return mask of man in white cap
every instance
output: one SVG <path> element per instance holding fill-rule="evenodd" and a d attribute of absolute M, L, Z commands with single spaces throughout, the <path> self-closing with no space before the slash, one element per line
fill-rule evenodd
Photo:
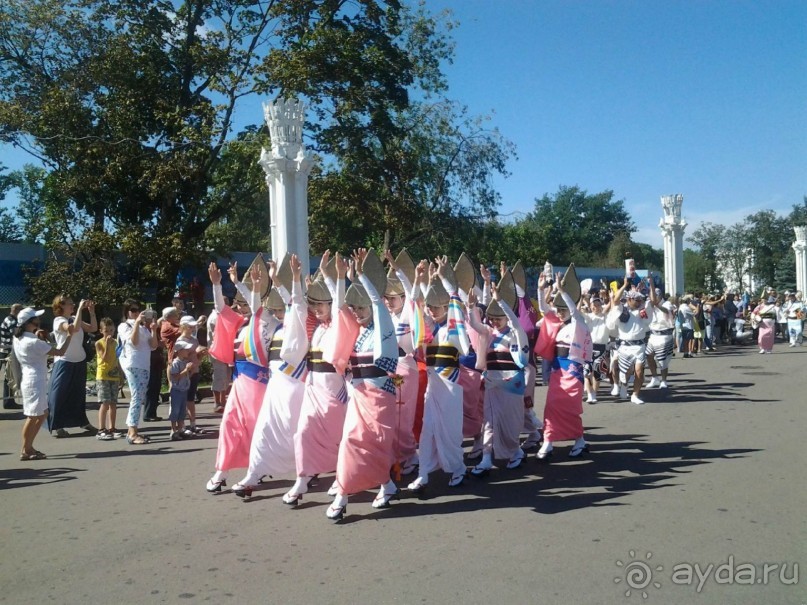
<path fill-rule="evenodd" d="M 609 324 L 617 328 L 619 336 L 619 346 L 617 350 L 619 369 L 619 399 L 628 399 L 628 392 L 627 387 L 630 377 L 634 376 L 633 392 L 630 396 L 630 401 L 635 404 L 645 403 L 639 396 L 642 388 L 646 355 L 645 335 L 652 320 L 653 299 L 655 301 L 655 290 L 651 288 L 651 300 L 645 300 L 645 296 L 639 290 L 631 289 L 625 292 L 631 285 L 627 277 L 623 284 L 614 295 L 612 310 L 608 317 Z M 626 296 L 626 304 L 620 302 L 624 291 Z"/>

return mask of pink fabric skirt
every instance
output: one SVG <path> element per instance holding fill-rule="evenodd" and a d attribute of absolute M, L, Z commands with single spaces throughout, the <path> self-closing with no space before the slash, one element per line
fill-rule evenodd
<path fill-rule="evenodd" d="M 758 343 L 760 348 L 766 351 L 771 351 L 774 345 L 776 322 L 772 319 L 762 319 L 758 331 Z"/>
<path fill-rule="evenodd" d="M 336 478 L 341 494 L 351 494 L 377 487 L 389 481 L 391 467 L 395 460 L 396 414 L 396 397 L 392 394 L 360 382 L 353 390 L 353 395 L 347 405 L 343 436 L 339 447 Z"/>
<path fill-rule="evenodd" d="M 307 476 L 331 472 L 336 469 L 339 446 L 342 436 L 347 407 L 344 392 L 336 393 L 317 382 L 315 377 L 314 382 L 309 382 L 306 386 L 297 430 L 294 436 L 294 444 L 297 476 Z"/>
<path fill-rule="evenodd" d="M 583 436 L 583 425 L 582 421 L 583 371 L 582 365 L 569 361 L 569 368 L 554 366 L 550 376 L 544 413 L 544 440 L 553 442 L 558 441 L 573 440 Z"/>
<path fill-rule="evenodd" d="M 462 432 L 464 438 L 474 437 L 482 431 L 482 427 L 484 420 L 484 393 L 482 383 L 482 373 L 460 365 L 458 384 L 462 387 L 463 393 L 463 423 Z"/>
<path fill-rule="evenodd" d="M 221 422 L 216 458 L 216 471 L 227 471 L 234 468 L 246 468 L 249 464 L 250 446 L 254 430 L 267 385 L 240 373 L 233 382 Z"/>
<path fill-rule="evenodd" d="M 484 413 L 485 419 L 483 435 L 483 444 L 487 447 L 492 447 L 496 459 L 510 459 L 514 457 L 520 446 L 520 433 L 524 423 L 524 398 L 522 393 L 508 391 L 504 386 L 494 386 L 495 383 L 487 382 L 484 397 Z"/>

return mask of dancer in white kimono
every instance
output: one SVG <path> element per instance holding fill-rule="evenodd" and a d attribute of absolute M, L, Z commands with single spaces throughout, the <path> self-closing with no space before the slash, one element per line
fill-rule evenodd
<path fill-rule="evenodd" d="M 417 342 L 425 342 L 429 337 L 429 344 L 425 347 L 428 381 L 425 396 L 422 432 L 420 436 L 419 451 L 420 464 L 417 479 L 408 485 L 408 489 L 421 494 L 429 480 L 429 474 L 440 467 L 451 475 L 448 485 L 453 488 L 463 483 L 466 470 L 462 451 L 463 391 L 458 383 L 459 373 L 459 353 L 467 354 L 470 347 L 461 303 L 454 286 L 445 279 L 448 262 L 446 257 L 436 259 L 436 264 L 429 267 L 429 287 L 424 301 L 428 314 L 424 315 L 422 306 L 418 305 Z M 426 263 L 422 260 L 417 269 L 418 282 L 413 289 L 412 298 L 420 302 L 422 291 L 418 286 L 425 281 Z M 425 332 L 421 335 L 420 321 L 425 322 Z"/>
<path fill-rule="evenodd" d="M 305 357 L 308 351 L 308 341 L 306 329 L 307 306 L 303 298 L 301 282 L 301 263 L 297 255 L 289 255 L 286 260 L 293 280 L 285 286 L 270 268 L 270 276 L 275 284 L 264 303 L 282 323 L 277 326 L 270 342 L 268 356 L 270 375 L 254 431 L 250 449 L 249 465 L 246 476 L 231 488 L 236 495 L 248 498 L 263 476 L 280 476 L 295 472 L 294 434 L 297 428 L 304 393 L 306 372 Z M 284 272 L 285 261 L 277 272 Z M 290 296 L 287 286 L 291 287 Z M 286 307 L 287 297 L 290 304 Z"/>

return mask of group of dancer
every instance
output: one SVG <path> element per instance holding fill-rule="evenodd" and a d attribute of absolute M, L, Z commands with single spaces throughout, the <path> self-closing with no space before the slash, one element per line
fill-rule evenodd
<path fill-rule="evenodd" d="M 453 268 L 445 257 L 414 263 L 404 249 L 396 258 L 386 250 L 387 271 L 375 250 L 358 249 L 349 258 L 324 252 L 317 275 L 302 282 L 300 259 L 288 254 L 278 266 L 258 258 L 248 272 L 250 287 L 239 281 L 237 270 L 229 272 L 248 312 L 238 314 L 224 304 L 220 271 L 214 263 L 208 267 L 219 321 L 208 354 L 234 367 L 233 384 L 221 422 L 214 473 L 205 486 L 209 492 L 222 492 L 232 470 L 246 468 L 246 473 L 229 489 L 240 497 L 249 498 L 264 477 L 296 479 L 281 501 L 295 507 L 321 475 L 336 472 L 328 493 L 333 499 L 325 515 L 336 522 L 345 516 L 350 495 L 377 488 L 372 508 L 387 508 L 399 495 L 401 478 L 410 475 L 407 490 L 422 495 L 436 469 L 446 472 L 450 488 L 460 487 L 468 476 L 485 477 L 497 462 L 511 470 L 523 464 L 526 449 L 536 446 L 538 460 L 548 462 L 558 441 L 573 441 L 568 456 L 578 458 L 588 451 L 582 424 L 584 376 L 591 372 L 594 349 L 590 324 L 580 308 L 580 284 L 572 265 L 565 274 L 540 275 L 536 309 L 526 291 L 526 280 L 520 262 L 510 269 L 502 262 L 498 284 L 483 265 L 480 269 L 483 286 L 479 287 L 473 264 L 464 253 Z M 619 387 L 624 393 L 630 381 L 641 386 L 645 355 L 644 333 L 660 308 L 661 319 L 667 314 L 653 292 L 648 300 L 626 280 L 625 286 L 609 295 L 607 318 L 619 332 Z M 540 359 L 544 381 L 548 386 L 543 422 L 535 414 L 532 396 L 536 373 L 536 359 Z M 463 439 L 474 440 L 469 457 L 475 463 L 470 469 L 465 464 Z M 657 343 L 659 355 L 667 350 L 667 340 Z M 634 385 L 633 403 L 641 403 Z"/>

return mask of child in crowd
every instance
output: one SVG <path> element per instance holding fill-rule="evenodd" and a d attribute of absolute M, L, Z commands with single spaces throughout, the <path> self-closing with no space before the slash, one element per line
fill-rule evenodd
<path fill-rule="evenodd" d="M 106 317 L 101 319 L 100 326 L 101 338 L 95 343 L 97 364 L 96 379 L 96 386 L 99 404 L 97 439 L 108 441 L 120 437 L 121 433 L 115 429 L 117 403 L 122 373 L 118 362 L 117 353 L 118 342 L 115 338 L 115 324 L 111 318 Z"/>
<path fill-rule="evenodd" d="M 200 377 L 199 372 L 199 362 L 201 357 L 206 353 L 207 349 L 200 346 L 195 334 L 198 324 L 192 317 L 187 315 L 182 317 L 179 323 L 180 336 L 176 341 L 177 344 L 181 342 L 189 348 L 190 352 L 190 356 L 189 360 L 193 363 L 193 371 L 189 374 L 190 380 L 190 384 L 187 390 L 187 411 L 189 419 L 189 430 L 195 434 L 203 434 L 206 432 L 196 426 L 196 418 L 195 399 Z"/>
<path fill-rule="evenodd" d="M 188 401 L 188 392 L 191 385 L 191 376 L 195 369 L 195 363 L 191 360 L 192 354 L 192 345 L 179 339 L 174 346 L 173 358 L 168 367 L 168 377 L 170 385 L 170 413 L 169 418 L 171 425 L 171 440 L 176 441 L 184 439 L 193 435 L 190 431 L 184 431 L 184 422 Z"/>

